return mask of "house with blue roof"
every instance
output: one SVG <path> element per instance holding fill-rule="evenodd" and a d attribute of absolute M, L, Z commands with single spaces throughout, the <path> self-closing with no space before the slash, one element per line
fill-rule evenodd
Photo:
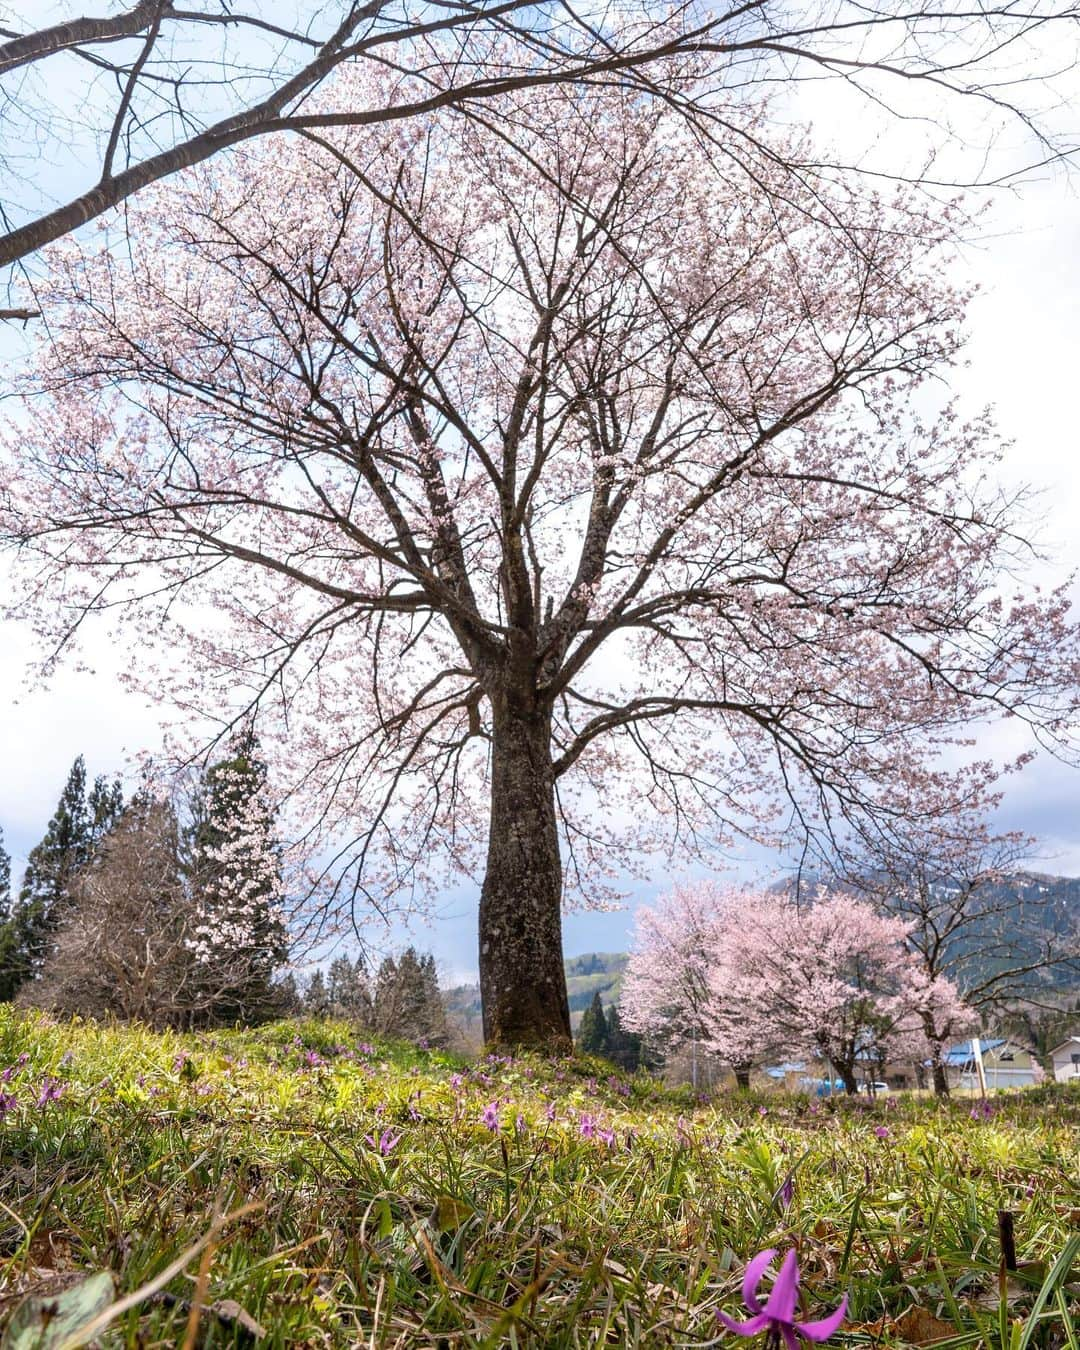
<path fill-rule="evenodd" d="M 986 1086 L 990 1090 L 1005 1088 L 1032 1086 L 1044 1076 L 1041 1069 L 1029 1051 L 1015 1042 L 1002 1038 L 987 1038 L 980 1041 Z M 978 1089 L 979 1084 L 972 1040 L 966 1040 L 950 1047 L 943 1058 L 950 1087 Z"/>

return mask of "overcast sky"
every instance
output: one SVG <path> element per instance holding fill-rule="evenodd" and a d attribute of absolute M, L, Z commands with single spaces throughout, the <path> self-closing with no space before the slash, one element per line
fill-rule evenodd
<path fill-rule="evenodd" d="M 966 264 L 982 287 L 970 316 L 969 366 L 955 381 L 969 411 L 993 403 L 1002 430 L 1015 443 L 1004 470 L 1010 483 L 1029 483 L 1041 490 L 1037 515 L 1040 539 L 1050 555 L 1043 579 L 1064 577 L 1080 564 L 1080 480 L 1076 425 L 1076 387 L 1080 377 L 1080 210 L 1076 183 L 1061 172 L 1044 172 L 995 199 L 980 242 L 970 249 Z M 41 834 L 75 755 L 85 754 L 89 774 L 123 771 L 130 755 L 157 742 L 161 730 L 157 711 L 120 689 L 116 678 L 126 655 L 103 644 L 90 650 L 92 672 L 59 674 L 48 691 L 25 687 L 31 635 L 11 621 L 0 628 L 0 821 L 17 873 L 26 853 Z M 1042 756 L 1011 784 L 999 823 L 1038 836 L 1040 870 L 1080 875 L 1080 773 Z M 462 977 L 475 970 L 475 895 L 464 892 L 449 897 L 430 927 L 416 930 L 418 943 L 435 951 L 447 975 Z M 566 952 L 626 949 L 633 907 L 619 914 L 571 914 L 566 921 Z M 847 106 L 817 90 L 803 99 L 803 108 L 824 134 L 836 135 Z M 0 367 L 18 355 L 20 336 L 10 331 L 0 333 Z M 635 903 L 663 888 L 671 878 L 658 874 L 635 892 Z M 1003 754 L 1019 749 L 996 732 L 984 748 Z M 746 876 L 763 871 L 760 860 L 735 869 Z M 0 417 L 11 415 L 1 402 Z"/>

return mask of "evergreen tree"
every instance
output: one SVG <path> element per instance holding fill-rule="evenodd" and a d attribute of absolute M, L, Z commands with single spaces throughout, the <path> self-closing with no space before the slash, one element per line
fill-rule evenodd
<path fill-rule="evenodd" d="M 328 1015 L 330 1008 L 330 1000 L 325 979 L 321 970 L 317 969 L 311 979 L 304 996 L 304 1012 L 311 1016 L 322 1017 Z"/>
<path fill-rule="evenodd" d="M 429 953 L 420 960 L 420 971 L 423 995 L 424 1029 L 420 1038 L 432 1047 L 443 1048 L 449 1043 L 449 1027 L 445 1006 L 439 986 L 437 969 L 433 955 Z"/>
<path fill-rule="evenodd" d="M 77 870 L 87 862 L 93 846 L 87 807 L 85 762 L 81 754 L 73 764 L 55 812 L 41 841 L 30 853 L 19 896 L 11 921 L 12 930 L 3 944 L 4 969 L 1 973 L 4 997 L 10 999 L 22 985 L 39 974 L 49 949 L 50 940 L 62 915 L 64 899 Z"/>
<path fill-rule="evenodd" d="M 419 956 L 414 947 L 410 946 L 402 954 L 397 965 L 397 978 L 400 985 L 398 1004 L 398 1022 L 392 1033 L 415 1043 L 426 1036 L 427 1012 L 424 980 Z"/>
<path fill-rule="evenodd" d="M 583 1053 L 599 1055 L 606 1055 L 608 1038 L 607 1025 L 600 993 L 596 991 L 591 1002 L 584 1012 L 579 1029 L 577 1042 L 579 1050 Z"/>
<path fill-rule="evenodd" d="M 376 1031 L 384 1035 L 395 1035 L 399 1024 L 402 987 L 398 977 L 397 963 L 392 956 L 387 956 L 381 962 L 376 973 L 373 994 L 373 1026 Z"/>
<path fill-rule="evenodd" d="M 268 801 L 266 764 L 259 758 L 256 736 L 249 730 L 238 737 L 228 757 L 210 766 L 193 796 L 190 823 L 185 833 L 184 864 L 197 924 L 197 952 L 206 985 L 216 991 L 208 1020 L 223 1022 L 260 1020 L 280 1012 L 273 976 L 289 957 L 288 933 L 281 913 L 282 885 L 279 848 L 274 831 L 274 812 Z M 222 959 L 233 972 L 228 984 L 220 979 Z"/>
<path fill-rule="evenodd" d="M 377 970 L 373 997 L 372 1022 L 375 1030 L 384 1035 L 397 1037 L 435 1047 L 447 1045 L 449 1038 L 449 1028 L 433 955 L 420 956 L 411 945 L 397 959 L 387 956 Z"/>
<path fill-rule="evenodd" d="M 293 973 L 289 971 L 274 983 L 275 999 L 279 1009 L 280 1016 L 285 1017 L 297 1016 L 303 1012 L 303 1000 Z"/>
<path fill-rule="evenodd" d="M 617 1006 L 613 1005 L 607 1009 L 607 1043 L 605 1053 L 610 1060 L 629 1072 L 635 1072 L 641 1063 L 642 1049 L 640 1035 L 623 1029 Z"/>
<path fill-rule="evenodd" d="M 122 785 L 118 776 L 109 781 L 104 775 L 98 775 L 87 798 L 86 810 L 87 850 L 90 857 L 118 823 L 124 811 L 124 799 Z"/>
<path fill-rule="evenodd" d="M 352 1018 L 365 1024 L 370 1020 L 371 1000 L 367 985 L 366 968 L 362 955 L 357 957 L 354 963 L 347 956 L 343 955 L 331 962 L 328 973 L 328 994 L 331 1013 L 336 1016 Z"/>
<path fill-rule="evenodd" d="M 13 919 L 10 884 L 10 856 L 4 848 L 2 832 L 0 832 L 0 1001 L 10 1001 L 17 989 L 15 978 L 18 941 Z"/>

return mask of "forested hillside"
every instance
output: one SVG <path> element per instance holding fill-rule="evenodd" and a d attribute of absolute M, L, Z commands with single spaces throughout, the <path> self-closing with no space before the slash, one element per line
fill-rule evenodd
<path fill-rule="evenodd" d="M 597 953 L 593 952 L 567 958 L 565 964 L 572 1025 L 576 1031 L 584 1010 L 592 999 L 595 992 L 599 991 L 605 1006 L 617 1003 L 623 974 L 628 958 L 626 953 Z M 479 1038 L 481 1033 L 481 1010 L 479 984 L 465 984 L 443 992 L 449 1018 L 463 1031 L 467 1039 Z"/>

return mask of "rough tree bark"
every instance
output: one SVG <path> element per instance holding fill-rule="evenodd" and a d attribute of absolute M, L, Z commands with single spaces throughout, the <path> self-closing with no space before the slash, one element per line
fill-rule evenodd
<path fill-rule="evenodd" d="M 946 1098 L 950 1096 L 950 1089 L 944 1059 L 942 1042 L 931 1034 L 933 1029 L 932 1025 L 925 1031 L 931 1047 L 931 1064 L 933 1089 L 936 1096 Z"/>
<path fill-rule="evenodd" d="M 487 863 L 479 907 L 479 960 L 485 1042 L 497 1046 L 529 1046 L 555 1052 L 573 1049 L 563 961 L 561 922 L 562 873 L 556 816 L 550 716 L 546 709 L 522 708 L 518 698 L 493 698 L 492 791 Z"/>

